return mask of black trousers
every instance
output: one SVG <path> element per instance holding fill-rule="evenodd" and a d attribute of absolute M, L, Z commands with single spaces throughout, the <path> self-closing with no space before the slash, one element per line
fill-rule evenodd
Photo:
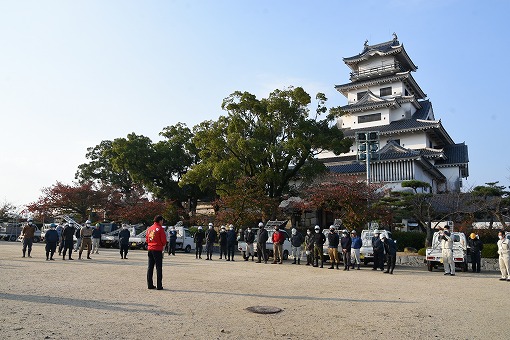
<path fill-rule="evenodd" d="M 395 267 L 396 259 L 396 254 L 392 255 L 388 254 L 386 254 L 387 267 L 386 271 L 390 272 L 392 273 Z"/>
<path fill-rule="evenodd" d="M 176 245 L 176 240 L 170 240 L 169 243 L 168 253 L 169 255 L 171 254 L 175 255 Z"/>
<path fill-rule="evenodd" d="M 213 242 L 207 242 L 206 245 L 206 252 L 208 258 L 210 256 L 212 259 L 213 247 Z"/>
<path fill-rule="evenodd" d="M 227 257 L 227 244 L 225 243 L 221 244 L 220 245 L 220 258 L 221 260 L 222 256 Z"/>
<path fill-rule="evenodd" d="M 196 255 L 197 257 L 201 257 L 201 256 L 203 249 L 203 245 L 201 244 L 196 244 Z"/>
<path fill-rule="evenodd" d="M 157 283 L 156 288 L 163 289 L 162 282 L 162 265 L 163 255 L 162 251 L 148 250 L 148 261 L 147 278 L 147 282 L 148 288 L 154 287 L 153 278 L 154 266 L 156 267 Z"/>
<path fill-rule="evenodd" d="M 475 272 L 480 272 L 481 260 L 481 252 L 473 252 L 471 253 L 472 267 L 472 271 Z"/>
<path fill-rule="evenodd" d="M 71 256 L 73 249 L 73 240 L 64 240 L 63 255 L 64 259 L 65 258 L 67 250 L 69 251 L 69 258 L 71 258 Z"/>
<path fill-rule="evenodd" d="M 384 253 L 381 254 L 379 253 L 374 252 L 374 261 L 373 268 L 375 269 L 379 269 L 383 270 L 384 268 Z"/>
<path fill-rule="evenodd" d="M 22 251 L 24 255 L 28 246 L 28 254 L 30 257 L 31 250 L 32 252 L 33 238 L 27 237 L 23 239 L 23 244 Z"/>
<path fill-rule="evenodd" d="M 263 258 L 264 262 L 267 262 L 267 256 L 266 247 L 266 243 L 261 243 L 257 242 L 257 254 L 258 262 L 261 262 L 261 258 Z"/>
<path fill-rule="evenodd" d="M 120 253 L 121 257 L 126 257 L 129 249 L 129 244 L 121 244 L 120 247 Z"/>
<path fill-rule="evenodd" d="M 46 258 L 48 259 L 49 257 L 53 258 L 53 256 L 56 250 L 57 242 L 47 242 L 45 247 L 46 253 Z"/>
<path fill-rule="evenodd" d="M 234 255 L 236 248 L 236 244 L 234 243 L 228 243 L 227 246 L 227 258 L 231 259 L 232 260 L 234 259 Z"/>

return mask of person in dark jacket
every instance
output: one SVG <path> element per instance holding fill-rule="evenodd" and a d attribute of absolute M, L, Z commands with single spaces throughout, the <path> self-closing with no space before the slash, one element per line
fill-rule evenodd
<path fill-rule="evenodd" d="M 206 256 L 207 254 L 206 260 L 212 260 L 213 247 L 214 243 L 216 240 L 217 234 L 213 227 L 213 223 L 209 223 L 205 238 L 206 238 Z"/>
<path fill-rule="evenodd" d="M 119 233 L 119 243 L 121 259 L 127 259 L 127 255 L 129 248 L 129 243 L 130 233 L 129 228 L 128 230 L 126 226 L 123 226 L 121 231 Z"/>
<path fill-rule="evenodd" d="M 305 250 L 307 261 L 306 265 L 309 266 L 309 265 L 313 265 L 313 258 L 314 242 L 314 238 L 311 229 L 308 229 L 304 240 L 305 246 Z"/>
<path fill-rule="evenodd" d="M 385 234 L 381 234 L 380 237 L 381 241 L 383 244 L 385 251 L 387 264 L 387 268 L 385 272 L 383 273 L 388 273 L 393 274 L 393 271 L 395 267 L 396 260 L 397 248 L 395 243 L 392 239 L 388 238 L 387 239 Z"/>
<path fill-rule="evenodd" d="M 481 260 L 481 252 L 483 249 L 483 244 L 482 242 L 475 233 L 471 233 L 469 238 L 468 240 L 468 244 L 470 252 L 472 264 L 472 271 L 478 273 L 480 273 Z"/>
<path fill-rule="evenodd" d="M 234 229 L 234 226 L 231 224 L 227 233 L 227 261 L 234 261 L 234 255 L 236 248 L 237 235 Z"/>
<path fill-rule="evenodd" d="M 372 239 L 373 255 L 374 259 L 373 270 L 381 269 L 383 272 L 384 268 L 384 247 L 380 239 L 380 232 L 377 230 L 374 231 L 374 236 Z"/>
<path fill-rule="evenodd" d="M 203 248 L 203 243 L 205 236 L 202 226 L 199 226 L 197 231 L 194 236 L 194 241 L 196 245 L 196 259 L 201 259 L 201 256 Z"/>
<path fill-rule="evenodd" d="M 168 234 L 169 244 L 168 251 L 168 255 L 173 254 L 171 255 L 175 256 L 176 243 L 177 237 L 177 231 L 175 230 L 175 226 L 172 226 L 169 231 Z"/>
<path fill-rule="evenodd" d="M 77 237 L 77 242 L 74 251 L 76 252 L 80 249 L 81 245 L 81 227 L 78 226 L 76 229 L 75 234 L 76 239 Z"/>
<path fill-rule="evenodd" d="M 257 234 L 257 255 L 258 259 L 257 263 L 261 263 L 261 258 L 263 258 L 265 263 L 267 264 L 267 258 L 266 243 L 268 239 L 268 233 L 264 226 L 264 225 L 261 221 L 259 224 L 259 230 Z"/>
<path fill-rule="evenodd" d="M 291 233 L 291 240 L 292 254 L 295 260 L 291 263 L 296 265 L 296 260 L 298 265 L 300 264 L 301 252 L 301 247 L 303 243 L 304 239 L 302 235 L 296 228 L 292 228 Z"/>
<path fill-rule="evenodd" d="M 327 236 L 328 240 L 328 254 L 330 259 L 331 265 L 328 269 L 334 269 L 334 265 L 336 264 L 336 269 L 339 269 L 339 259 L 338 248 L 340 240 L 338 233 L 337 233 L 335 228 L 332 224 L 332 226 L 330 226 L 330 231 Z"/>
<path fill-rule="evenodd" d="M 352 240 L 347 230 L 343 230 L 342 237 L 340 241 L 342 249 L 342 253 L 344 265 L 344 270 L 349 270 L 350 266 L 351 258 L 350 259 L 351 251 Z"/>
<path fill-rule="evenodd" d="M 314 236 L 314 258 L 315 262 L 314 267 L 319 267 L 318 262 L 320 257 L 320 268 L 323 268 L 324 259 L 323 256 L 323 246 L 325 242 L 326 238 L 324 234 L 321 232 L 320 228 L 317 224 L 314 228 L 315 233 Z"/>
<path fill-rule="evenodd" d="M 245 261 L 248 261 L 251 254 L 252 261 L 254 261 L 254 246 L 255 238 L 256 236 L 254 231 L 249 227 L 245 231 L 244 235 L 244 239 L 246 243 L 247 247 L 246 250 L 246 254 Z"/>
<path fill-rule="evenodd" d="M 55 228 L 56 228 L 56 224 L 52 223 L 51 225 L 50 223 L 50 229 L 46 232 L 45 236 L 46 248 L 45 246 L 46 254 L 46 260 L 54 260 L 53 256 L 56 250 L 57 244 L 59 240 L 59 236 L 58 233 Z"/>
<path fill-rule="evenodd" d="M 76 230 L 76 229 L 73 224 L 70 224 L 66 225 L 63 231 L 62 236 L 64 240 L 63 256 L 63 260 L 65 260 L 66 255 L 66 251 L 69 251 L 69 260 L 74 260 L 71 256 L 73 249 L 73 244 L 74 240 L 73 238 L 75 234 Z"/>
<path fill-rule="evenodd" d="M 219 234 L 220 254 L 219 260 L 220 258 L 221 260 L 223 255 L 224 256 L 226 260 L 227 256 L 227 233 L 226 228 L 225 226 L 221 226 Z"/>

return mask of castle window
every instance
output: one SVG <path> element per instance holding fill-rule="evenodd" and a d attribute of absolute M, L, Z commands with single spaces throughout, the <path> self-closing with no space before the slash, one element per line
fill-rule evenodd
<path fill-rule="evenodd" d="M 386 96 L 388 96 L 392 95 L 392 87 L 384 87 L 386 88 L 381 88 L 380 91 L 380 95 L 381 97 Z"/>
<path fill-rule="evenodd" d="M 377 121 L 381 120 L 381 113 L 376 113 L 374 114 L 364 115 L 362 116 L 358 116 L 358 123 L 363 123 Z"/>
<path fill-rule="evenodd" d="M 362 92 L 358 92 L 357 95 L 357 100 L 359 101 L 367 92 L 368 91 L 364 91 Z"/>

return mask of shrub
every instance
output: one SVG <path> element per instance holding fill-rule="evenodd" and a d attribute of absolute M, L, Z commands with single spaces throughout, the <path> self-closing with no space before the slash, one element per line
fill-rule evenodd
<path fill-rule="evenodd" d="M 397 240 L 397 247 L 398 251 L 403 251 L 405 247 L 411 247 L 416 249 L 420 249 L 424 246 L 425 242 L 426 234 L 419 232 L 407 232 L 393 231 L 392 234 L 394 240 Z"/>
<path fill-rule="evenodd" d="M 497 244 L 484 244 L 481 254 L 482 257 L 485 258 L 498 258 L 498 249 Z"/>
<path fill-rule="evenodd" d="M 426 248 L 424 247 L 418 250 L 418 255 L 425 256 L 426 254 Z"/>

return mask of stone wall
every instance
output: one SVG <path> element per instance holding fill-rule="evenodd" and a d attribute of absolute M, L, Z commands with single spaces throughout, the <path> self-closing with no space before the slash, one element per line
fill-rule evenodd
<path fill-rule="evenodd" d="M 397 255 L 396 264 L 401 265 L 415 267 L 421 267 L 426 268 L 425 261 L 425 256 L 422 256 L 414 254 L 408 254 L 400 253 Z M 481 258 L 481 271 L 499 271 L 499 264 L 498 259 L 491 259 Z M 471 266 L 469 263 L 469 269 Z"/>

